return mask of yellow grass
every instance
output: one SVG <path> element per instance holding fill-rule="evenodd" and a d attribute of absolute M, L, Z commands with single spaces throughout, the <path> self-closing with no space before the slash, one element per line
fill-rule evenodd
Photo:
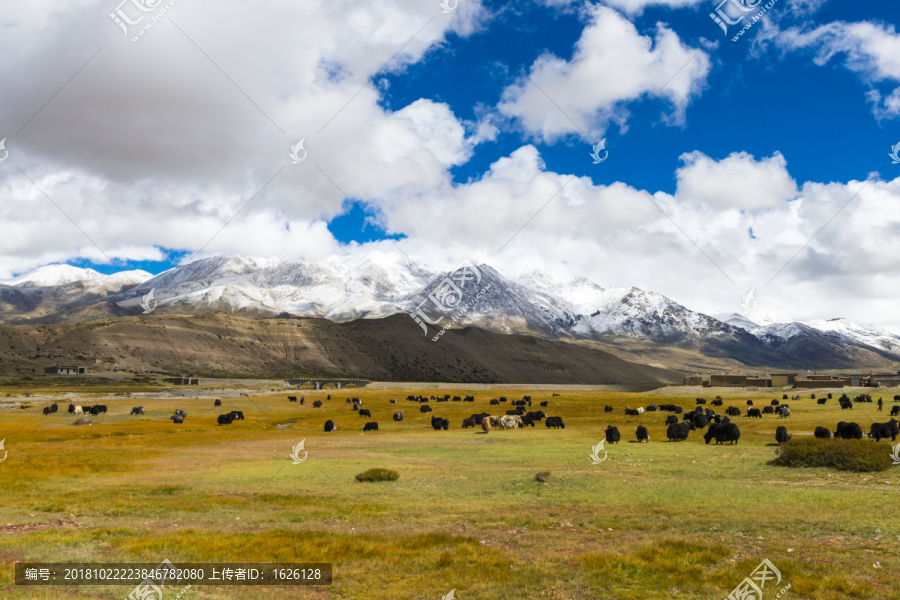
<path fill-rule="evenodd" d="M 74 428 L 62 402 L 60 412 L 44 418 L 36 401 L 31 409 L 0 411 L 0 434 L 10 455 L 1 465 L 0 598 L 124 598 L 131 588 L 116 586 L 67 588 L 15 587 L 11 580 L 14 561 L 151 562 L 333 562 L 335 583 L 328 587 L 286 588 L 193 587 L 184 598 L 442 598 L 453 588 L 457 599 L 556 598 L 723 598 L 766 557 L 773 562 L 791 586 L 786 598 L 895 598 L 900 520 L 896 513 L 897 473 L 856 474 L 827 469 L 789 469 L 767 465 L 774 456 L 774 429 L 783 423 L 797 437 L 847 419 L 868 428 L 871 421 L 887 421 L 894 391 L 878 391 L 887 400 L 884 414 L 869 403 L 841 412 L 835 399 L 821 407 L 804 392 L 802 401 L 790 401 L 792 418 L 735 419 L 743 434 L 738 446 L 705 445 L 697 431 L 684 443 L 665 442 L 664 412 L 625 418 L 623 407 L 674 402 L 692 408 L 693 395 L 563 391 L 556 399 L 547 391 L 475 392 L 476 403 L 430 403 L 435 412 L 423 414 L 405 398 L 412 390 L 289 391 L 225 400 L 219 409 L 209 400 L 85 399 L 109 406 L 109 414 L 92 418 L 93 425 Z M 488 399 L 505 395 L 512 401 L 525 393 L 550 403 L 546 414 L 564 417 L 565 430 L 481 431 L 460 428 L 462 419 L 477 411 L 503 415 L 510 403 L 490 408 Z M 622 443 L 607 446 L 608 460 L 593 466 L 587 456 L 609 423 L 620 427 Z M 760 407 L 781 394 L 733 391 L 721 395 L 745 413 L 747 397 Z M 356 483 L 355 474 L 378 466 L 400 472 L 398 481 Z M 348 396 L 360 397 L 373 418 L 359 417 L 343 401 Z M 247 419 L 219 427 L 214 416 L 237 408 Z M 290 450 L 304 438 L 308 459 L 293 466 Z M 650 444 L 634 443 L 634 428 L 641 423 L 650 429 Z M 450 419 L 451 431 L 431 431 L 432 414 Z M 176 407 L 188 411 L 186 423 L 177 427 L 167 418 Z M 321 428 L 327 418 L 335 421 L 339 431 L 325 435 Z M 364 422 L 378 421 L 381 431 L 363 434 Z M 145 417 L 127 415 L 135 404 L 145 406 Z M 286 401 L 289 394 L 307 398 L 304 406 Z M 552 473 L 545 484 L 533 479 L 541 470 Z M 407 416 L 399 425 L 390 420 L 395 409 Z M 465 389 L 421 392 L 466 395 Z M 323 399 L 325 407 L 312 409 L 313 399 Z M 281 431 L 274 424 L 297 421 Z"/>

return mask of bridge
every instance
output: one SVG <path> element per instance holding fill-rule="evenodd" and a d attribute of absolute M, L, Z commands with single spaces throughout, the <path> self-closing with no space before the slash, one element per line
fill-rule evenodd
<path fill-rule="evenodd" d="M 335 388 L 340 389 L 347 384 L 351 384 L 357 387 L 363 387 L 372 382 L 368 380 L 342 379 L 326 378 L 328 379 L 309 379 L 285 380 L 285 384 L 290 387 L 296 387 L 308 383 L 314 385 L 316 390 L 321 390 L 324 385 L 331 384 L 335 386 Z"/>

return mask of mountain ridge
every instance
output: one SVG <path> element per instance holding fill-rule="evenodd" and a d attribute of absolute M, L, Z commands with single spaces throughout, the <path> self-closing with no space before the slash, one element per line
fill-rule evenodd
<path fill-rule="evenodd" d="M 67 265 L 50 265 L 0 283 L 0 323 L 67 323 L 143 313 L 142 299 L 153 290 L 157 314 L 201 314 L 224 312 L 264 318 L 282 315 L 327 319 L 340 324 L 362 319 L 379 319 L 403 313 L 440 328 L 448 323 L 454 309 L 472 299 L 464 314 L 454 314 L 455 326 L 470 326 L 505 334 L 535 335 L 550 340 L 604 344 L 640 341 L 662 348 L 684 348 L 712 359 L 726 359 L 750 366 L 795 364 L 814 368 L 845 367 L 863 363 L 891 363 L 900 360 L 900 335 L 886 328 L 867 328 L 840 318 L 807 322 L 763 323 L 737 313 L 712 316 L 692 310 L 656 292 L 635 288 L 605 288 L 583 277 L 561 279 L 537 270 L 510 278 L 486 264 L 462 266 L 448 273 L 422 267 L 397 253 L 371 252 L 345 256 L 332 256 L 322 260 L 259 258 L 240 255 L 217 255 L 170 269 L 155 276 L 139 270 L 107 275 Z"/>

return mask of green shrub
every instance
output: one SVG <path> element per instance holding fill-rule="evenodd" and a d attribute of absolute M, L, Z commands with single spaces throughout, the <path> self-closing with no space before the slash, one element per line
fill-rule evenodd
<path fill-rule="evenodd" d="M 356 480 L 360 482 L 389 481 L 396 481 L 399 477 L 399 473 L 393 470 L 381 468 L 374 468 L 366 471 L 355 476 Z"/>
<path fill-rule="evenodd" d="M 769 464 L 778 466 L 797 467 L 832 467 L 842 470 L 861 472 L 882 471 L 889 469 L 893 463 L 890 453 L 890 446 L 865 440 L 826 439 L 810 438 L 799 439 L 795 438 L 782 445 L 776 452 L 778 457 Z"/>

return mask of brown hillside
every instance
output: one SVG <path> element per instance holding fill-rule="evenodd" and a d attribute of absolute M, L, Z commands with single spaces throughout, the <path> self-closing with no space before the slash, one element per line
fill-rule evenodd
<path fill-rule="evenodd" d="M 670 370 L 632 363 L 597 349 L 521 335 L 502 335 L 475 328 L 448 331 L 435 343 L 406 315 L 339 323 L 317 318 L 254 319 L 230 314 L 219 313 L 196 316 L 172 315 L 129 316 L 74 324 L 0 325 L 0 359 L 8 359 L 7 374 L 43 373 L 43 367 L 59 363 L 85 365 L 91 372 L 116 370 L 136 373 L 221 377 L 229 370 L 232 377 L 295 378 L 305 376 L 365 377 L 371 380 L 502 383 L 608 384 L 625 383 L 660 383 L 680 381 L 680 375 Z"/>

